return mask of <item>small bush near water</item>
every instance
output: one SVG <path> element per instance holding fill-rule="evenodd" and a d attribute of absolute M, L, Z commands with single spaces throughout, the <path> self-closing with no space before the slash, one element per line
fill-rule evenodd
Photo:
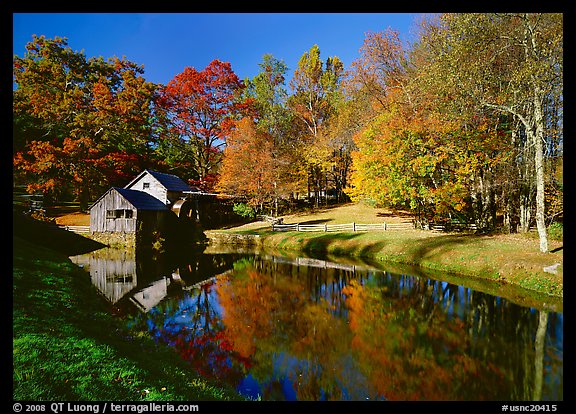
<path fill-rule="evenodd" d="M 235 213 L 242 217 L 251 219 L 255 218 L 255 210 L 250 206 L 244 203 L 237 203 L 239 204 L 234 204 L 233 209 L 234 213 Z"/>

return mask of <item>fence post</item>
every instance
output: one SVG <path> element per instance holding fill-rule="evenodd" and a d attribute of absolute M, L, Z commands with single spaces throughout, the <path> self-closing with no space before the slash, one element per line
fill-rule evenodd
<path fill-rule="evenodd" d="M 384 224 L 384 230 L 386 231 L 387 230 L 387 226 L 385 222 Z"/>
<path fill-rule="evenodd" d="M 299 227 L 299 223 L 297 223 L 297 231 L 299 232 L 300 231 Z"/>
<path fill-rule="evenodd" d="M 356 227 L 355 222 L 352 223 L 353 227 L 353 232 L 357 231 L 356 230 Z"/>
<path fill-rule="evenodd" d="M 275 231 L 274 224 L 272 221 L 272 231 Z"/>
<path fill-rule="evenodd" d="M 327 232 L 327 226 L 328 225 L 324 224 L 324 232 Z"/>

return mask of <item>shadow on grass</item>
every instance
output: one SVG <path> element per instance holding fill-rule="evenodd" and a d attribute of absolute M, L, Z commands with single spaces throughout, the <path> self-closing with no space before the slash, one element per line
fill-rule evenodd
<path fill-rule="evenodd" d="M 353 254 L 348 247 L 330 247 L 334 244 L 344 241 L 348 241 L 357 238 L 362 233 L 328 233 L 320 236 L 312 238 L 306 241 L 302 247 L 303 251 L 308 254 L 321 255 L 331 254 L 340 255 L 348 255 Z M 363 249 L 369 248 L 373 247 L 367 245 Z"/>
<path fill-rule="evenodd" d="M 411 213 L 406 211 L 398 210 L 393 210 L 389 212 L 381 212 L 377 213 L 377 217 L 386 217 L 384 218 L 398 217 L 408 219 L 413 219 L 415 215 Z"/>
<path fill-rule="evenodd" d="M 386 240 L 379 240 L 369 241 L 365 240 L 349 243 L 342 242 L 352 241 L 364 233 L 328 233 L 323 235 L 312 238 L 304 242 L 302 249 L 306 254 L 321 255 L 332 254 L 336 255 L 351 256 L 366 258 L 375 258 L 386 255 L 385 247 L 387 246 Z M 463 246 L 478 242 L 478 236 L 467 234 L 451 234 L 425 238 L 415 239 L 413 244 L 409 240 L 404 242 L 406 245 L 403 262 L 410 265 L 421 266 L 424 261 L 433 261 L 440 257 L 448 255 L 452 252 L 457 253 L 459 248 Z M 397 250 L 392 254 L 398 254 Z"/>
<path fill-rule="evenodd" d="M 41 246 L 46 247 L 68 256 L 77 255 L 90 252 L 105 247 L 105 245 L 72 232 L 61 229 L 51 224 L 29 218 L 17 212 L 13 212 L 13 236 L 18 237 Z"/>
<path fill-rule="evenodd" d="M 326 223 L 332 221 L 331 219 L 318 219 L 316 220 L 312 220 L 298 222 L 300 223 L 298 224 L 305 225 L 321 224 Z"/>
<path fill-rule="evenodd" d="M 563 250 L 563 245 L 561 246 L 556 248 L 552 250 L 550 250 L 550 253 L 555 253 L 559 251 Z"/>
<path fill-rule="evenodd" d="M 453 251 L 457 251 L 458 247 L 477 242 L 479 240 L 477 235 L 469 234 L 459 234 L 455 235 L 451 234 L 449 235 L 445 235 L 423 239 L 419 239 L 417 243 L 410 250 L 410 260 L 416 265 L 420 266 L 423 260 L 431 259 Z"/>

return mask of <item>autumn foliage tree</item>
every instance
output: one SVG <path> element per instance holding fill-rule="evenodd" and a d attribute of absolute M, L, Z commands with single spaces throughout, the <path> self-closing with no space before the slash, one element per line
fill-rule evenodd
<path fill-rule="evenodd" d="M 507 122 L 507 133 L 515 148 L 515 153 L 507 170 L 508 177 L 516 182 L 517 191 L 512 192 L 512 197 L 520 197 L 520 203 L 510 203 L 510 210 L 520 204 L 522 229 L 529 228 L 531 220 L 530 210 L 535 210 L 535 219 L 540 241 L 540 251 L 548 251 L 546 228 L 546 170 L 561 156 L 562 128 L 561 118 L 563 95 L 563 26 L 562 15 L 557 13 L 472 13 L 456 14 L 448 13 L 425 23 L 421 43 L 430 50 L 432 58 L 427 66 L 430 73 L 434 73 L 436 82 L 435 89 L 446 92 L 475 110 L 494 114 Z"/>
<path fill-rule="evenodd" d="M 200 71 L 190 67 L 185 68 L 183 72 L 175 76 L 160 92 L 157 101 L 157 115 L 164 128 L 161 139 L 166 150 L 176 146 L 186 150 L 181 154 L 187 156 L 190 169 L 183 178 L 197 180 L 197 184 L 206 189 L 212 189 L 222 157 L 222 150 L 233 128 L 234 123 L 249 106 L 247 102 L 240 99 L 243 83 L 232 70 L 230 63 L 213 60 L 207 67 Z"/>
<path fill-rule="evenodd" d="M 214 60 L 201 71 L 188 67 L 165 86 L 145 82 L 143 68 L 125 59 L 90 58 L 69 48 L 66 39 L 34 37 L 23 57 L 14 56 L 13 130 L 15 181 L 53 198 L 72 194 L 84 205 L 111 185 L 122 185 L 145 166 L 157 165 L 207 190 L 215 189 L 247 197 L 260 210 L 269 209 L 278 214 L 278 201 L 306 192 L 316 207 L 328 200 L 328 191 L 333 189 L 337 201 L 352 200 L 413 209 L 424 223 L 433 220 L 474 222 L 481 230 L 527 231 L 536 223 L 542 251 L 547 251 L 547 225 L 562 217 L 563 175 L 563 16 L 553 13 L 447 13 L 423 19 L 416 40 L 408 46 L 395 29 L 367 33 L 358 57 L 347 72 L 338 56 L 322 59 L 318 44 L 303 53 L 286 90 L 287 64 L 266 54 L 256 77 L 242 82 L 232 70 L 230 63 Z"/>
<path fill-rule="evenodd" d="M 294 131 L 298 154 L 302 166 L 308 177 L 308 194 L 314 193 L 315 205 L 319 205 L 321 193 L 327 190 L 327 173 L 333 165 L 334 147 L 332 139 L 327 130 L 330 119 L 336 114 L 338 105 L 342 98 L 341 82 L 344 68 L 342 61 L 336 56 L 329 57 L 323 62 L 318 45 L 314 45 L 310 50 L 302 55 L 290 84 L 293 93 L 288 100 L 288 106 L 292 112 L 299 128 Z"/>
<path fill-rule="evenodd" d="M 246 88 L 244 92 L 247 99 L 251 100 L 253 104 L 254 116 L 257 128 L 269 134 L 273 139 L 276 146 L 283 150 L 288 150 L 290 146 L 291 136 L 291 126 L 294 116 L 287 106 L 288 94 L 285 83 L 286 79 L 287 65 L 270 54 L 265 54 L 262 61 L 259 65 L 261 70 L 254 78 L 245 80 Z"/>
<path fill-rule="evenodd" d="M 350 195 L 356 200 L 367 199 L 382 205 L 398 205 L 414 209 L 426 219 L 467 221 L 476 223 L 480 229 L 493 229 L 502 224 L 510 232 L 519 227 L 528 229 L 535 209 L 543 252 L 547 249 L 543 208 L 547 205 L 556 212 L 563 210 L 554 203 L 552 193 L 560 188 L 555 180 L 549 180 L 551 200 L 544 203 L 544 172 L 559 164 L 542 162 L 545 153 L 557 159 L 561 154 L 561 92 L 562 60 L 561 23 L 556 15 L 506 14 L 446 14 L 435 20 L 424 20 L 419 39 L 409 48 L 403 46 L 396 32 L 371 33 L 367 36 L 359 59 L 353 63 L 350 83 L 354 96 L 369 98 L 377 115 L 354 137 L 359 150 L 353 155 L 354 167 Z"/>
<path fill-rule="evenodd" d="M 352 176 L 352 187 L 347 191 L 354 200 L 367 199 L 379 205 L 386 205 L 413 209 L 423 221 L 455 216 L 465 211 L 469 203 L 467 188 L 467 171 L 465 166 L 469 153 L 469 144 L 461 133 L 459 123 L 441 116 L 435 109 L 428 107 L 426 98 L 422 97 L 422 92 L 414 87 L 413 75 L 415 71 L 410 54 L 404 48 L 397 32 L 388 30 L 382 33 L 369 33 L 361 50 L 361 57 L 353 63 L 351 75 L 347 83 L 356 96 L 367 97 L 372 103 L 372 109 L 377 115 L 368 121 L 364 129 L 357 132 L 354 137 L 358 150 L 353 152 L 354 170 Z"/>
<path fill-rule="evenodd" d="M 14 163 L 16 180 L 26 183 L 29 191 L 39 191 L 49 199 L 72 193 L 79 200 L 82 208 L 86 208 L 87 203 L 111 184 L 122 183 L 151 161 L 151 127 L 149 121 L 150 108 L 155 86 L 142 78 L 143 68 L 125 59 L 112 58 L 106 61 L 102 58 L 88 58 L 81 52 L 76 52 L 67 46 L 67 40 L 57 37 L 52 39 L 34 36 L 33 41 L 29 43 L 24 57 L 14 56 L 13 75 L 16 88 L 13 93 L 14 145 Z"/>
<path fill-rule="evenodd" d="M 250 205 L 260 214 L 264 213 L 265 206 L 277 214 L 277 200 L 282 196 L 286 196 L 286 187 L 289 182 L 283 172 L 289 174 L 288 167 L 288 161 L 282 159 L 282 154 L 277 152 L 271 135 L 258 129 L 254 121 L 248 117 L 237 122 L 236 127 L 228 138 L 222 163 L 217 189 L 228 194 L 239 195 L 247 198 Z"/>
<path fill-rule="evenodd" d="M 303 182 L 297 151 L 298 144 L 293 135 L 294 115 L 287 106 L 288 95 L 285 86 L 285 75 L 287 68 L 284 63 L 267 54 L 260 65 L 261 72 L 253 78 L 245 81 L 244 99 L 251 103 L 251 116 L 237 122 L 234 130 L 228 140 L 224 151 L 217 190 L 246 198 L 251 208 L 259 213 L 269 212 L 278 215 L 280 200 L 290 200 L 294 192 L 298 192 Z"/>

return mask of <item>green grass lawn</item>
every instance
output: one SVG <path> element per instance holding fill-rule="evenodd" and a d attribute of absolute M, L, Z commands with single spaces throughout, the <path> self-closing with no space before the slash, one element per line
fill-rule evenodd
<path fill-rule="evenodd" d="M 130 337 L 121 319 L 112 316 L 106 302 L 98 295 L 87 274 L 69 261 L 66 255 L 15 236 L 13 240 L 13 399 L 18 400 L 108 400 L 119 401 L 164 400 L 175 401 L 242 400 L 234 390 L 203 379 L 186 367 L 176 354 L 164 347 L 158 347 L 150 338 Z"/>

